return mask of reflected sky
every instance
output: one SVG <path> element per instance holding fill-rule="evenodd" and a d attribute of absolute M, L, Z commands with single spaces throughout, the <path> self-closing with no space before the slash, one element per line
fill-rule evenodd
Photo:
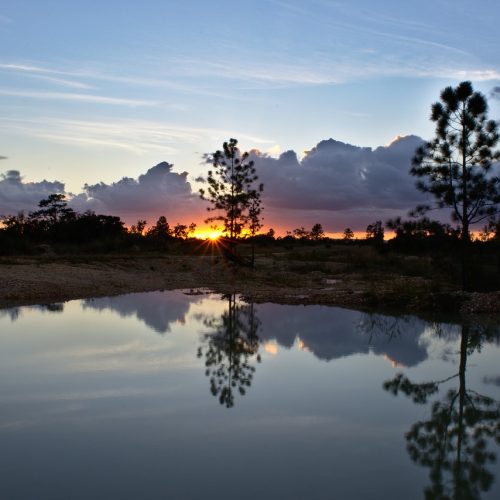
<path fill-rule="evenodd" d="M 177 292 L 146 293 L 0 311 L 0 498 L 14 499 L 161 498 L 302 498 L 411 499 L 423 498 L 429 471 L 413 462 L 407 451 L 406 433 L 418 422 L 432 417 L 431 406 L 415 405 L 411 398 L 395 397 L 382 384 L 402 374 L 414 383 L 442 380 L 459 371 L 464 338 L 460 324 L 433 325 L 414 317 L 391 317 L 322 306 L 244 305 L 235 298 Z M 495 331 L 467 353 L 467 389 L 500 401 L 500 348 Z M 244 367 L 231 399 L 220 400 L 222 391 L 234 381 L 235 367 Z M 434 401 L 445 401 L 447 392 L 457 385 L 456 378 L 440 385 Z M 497 478 L 480 498 L 498 498 L 500 491 Z M 221 369 L 221 383 L 213 392 L 213 370 Z M 488 469 L 495 476 L 497 463 Z"/>

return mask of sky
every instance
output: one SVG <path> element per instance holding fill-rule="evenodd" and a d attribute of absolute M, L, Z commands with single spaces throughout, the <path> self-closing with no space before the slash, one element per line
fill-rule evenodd
<path fill-rule="evenodd" d="M 489 98 L 490 118 L 500 118 L 500 70 L 497 30 L 500 8 L 498 1 L 424 0 L 417 2 L 376 1 L 280 0 L 229 1 L 167 0 L 120 1 L 2 0 L 0 8 L 0 158 L 0 214 L 32 209 L 35 202 L 56 189 L 75 195 L 74 206 L 119 214 L 129 223 L 140 217 L 151 221 L 163 212 L 171 222 L 201 222 L 207 212 L 196 194 L 201 185 L 195 180 L 208 171 L 202 154 L 213 152 L 232 136 L 238 139 L 242 150 L 253 150 L 260 177 L 265 181 L 265 224 L 281 230 L 319 222 L 331 233 L 350 225 L 359 230 L 373 219 L 406 213 L 420 197 L 411 191 L 414 181 L 406 178 L 417 137 L 431 139 L 434 125 L 429 121 L 430 105 L 439 98 L 440 89 L 467 79 Z"/>

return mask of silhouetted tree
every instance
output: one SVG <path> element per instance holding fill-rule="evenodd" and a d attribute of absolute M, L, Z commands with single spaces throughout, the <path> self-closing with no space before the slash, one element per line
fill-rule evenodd
<path fill-rule="evenodd" d="M 187 239 L 188 235 L 188 226 L 183 224 L 177 223 L 174 227 L 172 231 L 172 234 L 174 238 L 181 239 Z"/>
<path fill-rule="evenodd" d="M 470 81 L 461 82 L 456 88 L 450 86 L 441 91 L 440 100 L 432 105 L 431 120 L 436 123 L 436 137 L 417 149 L 410 173 L 420 179 L 417 183 L 418 189 L 435 197 L 437 208 L 451 207 L 453 217 L 461 226 L 462 254 L 462 284 L 464 289 L 468 289 L 468 261 L 470 234 L 470 226 L 487 218 L 498 212 L 500 200 L 500 176 L 490 175 L 492 163 L 500 158 L 500 152 L 494 150 L 499 140 L 496 121 L 487 119 L 487 99 L 480 93 L 474 91 Z M 424 213 L 433 208 L 428 205 L 420 205 L 414 213 Z"/>
<path fill-rule="evenodd" d="M 293 230 L 291 233 L 287 231 L 287 234 L 293 234 L 293 237 L 297 239 L 303 240 L 308 239 L 310 233 L 303 226 Z"/>
<path fill-rule="evenodd" d="M 318 241 L 324 238 L 325 234 L 322 225 L 319 223 L 315 223 L 317 224 L 314 224 L 309 235 L 310 239 L 315 240 L 313 241 Z"/>
<path fill-rule="evenodd" d="M 443 224 L 437 221 L 424 217 L 417 219 L 404 220 L 400 217 L 386 221 L 387 228 L 392 229 L 395 233 L 395 238 L 390 241 L 390 246 L 399 250 L 405 250 L 413 252 L 420 250 L 433 249 L 441 249 L 458 244 L 459 231 L 453 228 L 448 224 Z"/>
<path fill-rule="evenodd" d="M 253 161 L 249 161 L 249 152 L 241 153 L 237 147 L 238 141 L 231 138 L 228 142 L 224 142 L 222 151 L 218 149 L 210 158 L 214 170 L 209 170 L 207 178 L 208 188 L 199 190 L 201 198 L 210 202 L 209 211 L 218 211 L 224 213 L 207 218 L 206 222 L 222 221 L 224 228 L 224 234 L 233 242 L 241 233 L 244 227 L 248 224 L 249 218 L 248 210 L 252 201 L 258 202 L 256 206 L 260 206 L 260 195 L 264 185 L 254 186 L 258 178 Z"/>
<path fill-rule="evenodd" d="M 150 228 L 147 232 L 147 236 L 153 238 L 161 240 L 165 240 L 172 237 L 172 233 L 168 222 L 165 216 L 160 216 L 155 225 Z"/>
<path fill-rule="evenodd" d="M 227 295 L 228 309 L 218 318 L 207 318 L 204 322 L 210 331 L 203 336 L 207 346 L 198 347 L 198 358 L 205 356 L 206 375 L 210 380 L 210 392 L 219 399 L 220 404 L 228 408 L 233 407 L 235 400 L 235 390 L 241 395 L 245 395 L 247 389 L 251 384 L 255 368 L 250 362 L 253 357 L 256 362 L 260 362 L 258 332 L 260 325 L 253 304 L 245 304 L 239 303 L 234 295 Z"/>
<path fill-rule="evenodd" d="M 251 240 L 251 264 L 253 268 L 255 265 L 255 237 L 260 229 L 262 228 L 262 223 L 261 214 L 262 210 L 261 203 L 261 196 L 260 198 L 261 191 L 255 191 L 251 196 L 249 201 L 248 208 L 248 229 L 250 234 Z"/>
<path fill-rule="evenodd" d="M 181 239 L 185 240 L 191 237 L 194 232 L 196 228 L 196 224 L 192 222 L 189 226 L 183 224 L 177 223 L 174 227 L 172 231 L 172 235 L 174 238 Z"/>
<path fill-rule="evenodd" d="M 11 239 L 11 248 L 29 252 L 36 251 L 40 247 L 32 247 L 31 244 L 49 243 L 54 244 L 76 244 L 80 245 L 90 243 L 93 250 L 108 250 L 112 248 L 118 248 L 126 242 L 126 231 L 122 222 L 119 217 L 96 214 L 91 211 L 87 211 L 82 214 L 77 213 L 68 207 L 64 195 L 58 194 L 53 194 L 39 203 L 40 210 L 33 212 L 26 216 L 22 213 L 15 216 L 2 217 L 2 221 L 4 226 L 0 233 Z"/>
<path fill-rule="evenodd" d="M 366 239 L 378 244 L 383 243 L 384 239 L 384 228 L 380 220 L 368 225 L 366 229 Z"/>
<path fill-rule="evenodd" d="M 343 233 L 343 239 L 347 241 L 351 241 L 354 237 L 354 234 L 352 230 L 349 227 L 345 229 Z"/>
<path fill-rule="evenodd" d="M 98 240 L 102 241 L 106 240 L 109 241 L 113 240 L 117 241 L 121 240 L 126 233 L 123 223 L 119 217 L 99 214 L 97 214 L 92 211 L 87 211 L 82 214 L 77 214 L 74 220 L 61 225 L 57 234 L 58 240 L 76 243 L 84 243 Z"/>
<path fill-rule="evenodd" d="M 137 225 L 132 225 L 130 229 L 130 233 L 133 234 L 141 236 L 143 235 L 147 225 L 147 221 L 139 219 L 136 224 Z"/>
<path fill-rule="evenodd" d="M 38 205 L 41 209 L 30 214 L 30 217 L 41 222 L 45 222 L 49 225 L 53 225 L 62 220 L 74 219 L 75 213 L 72 209 L 67 206 L 66 196 L 63 194 L 50 194 L 47 199 L 40 200 Z"/>
<path fill-rule="evenodd" d="M 3 231 L 19 237 L 25 236 L 29 229 L 30 219 L 22 212 L 20 212 L 16 215 L 10 215 L 2 217 L 0 220 L 3 225 Z"/>

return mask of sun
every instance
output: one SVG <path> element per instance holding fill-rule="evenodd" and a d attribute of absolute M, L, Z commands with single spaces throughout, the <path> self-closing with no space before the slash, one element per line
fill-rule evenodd
<path fill-rule="evenodd" d="M 216 241 L 220 239 L 222 235 L 222 231 L 217 229 L 209 228 L 202 228 L 195 231 L 194 236 L 200 240 L 203 240 L 215 243 Z"/>

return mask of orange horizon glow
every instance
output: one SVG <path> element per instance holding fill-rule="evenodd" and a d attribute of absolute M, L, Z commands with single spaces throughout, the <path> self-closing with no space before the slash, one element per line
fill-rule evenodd
<path fill-rule="evenodd" d="M 215 229 L 212 227 L 201 225 L 196 228 L 191 237 L 201 240 L 208 240 L 215 241 L 222 237 L 225 232 L 221 229 Z M 344 240 L 344 231 L 325 231 L 325 237 L 337 240 Z M 361 230 L 355 231 L 353 229 L 353 237 L 351 241 L 358 241 L 366 239 L 366 231 Z M 275 230 L 275 238 L 281 238 L 286 237 L 288 229 L 283 229 L 279 228 Z M 394 231 L 385 229 L 384 240 L 387 241 L 395 237 L 396 235 Z M 478 240 L 481 232 L 481 230 L 474 230 L 470 232 L 472 240 Z M 265 229 L 258 233 L 258 235 L 263 235 L 267 234 L 267 230 Z M 241 235 L 244 238 L 250 235 L 246 232 Z M 494 237 L 493 233 L 490 238 Z M 131 229 L 129 225 L 127 229 Z"/>
<path fill-rule="evenodd" d="M 215 229 L 207 228 L 198 228 L 193 232 L 193 237 L 198 239 L 215 241 L 221 237 L 224 231 Z"/>

